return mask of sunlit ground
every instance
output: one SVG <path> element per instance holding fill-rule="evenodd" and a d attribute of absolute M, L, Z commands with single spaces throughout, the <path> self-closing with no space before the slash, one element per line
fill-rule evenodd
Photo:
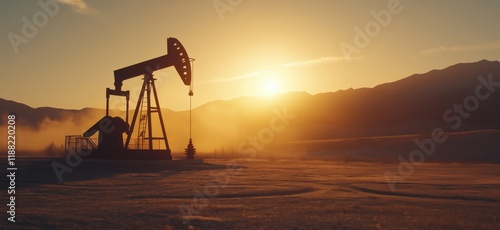
<path fill-rule="evenodd" d="M 16 201 L 18 205 L 16 223 L 8 227 L 60 228 L 64 229 L 85 228 L 123 228 L 127 229 L 148 228 L 155 229 L 172 228 L 219 229 L 223 228 L 242 229 L 440 229 L 500 229 L 500 172 L 498 165 L 476 164 L 449 164 L 427 163 L 416 167 L 414 174 L 406 178 L 405 182 L 396 185 L 396 191 L 390 192 L 384 177 L 384 172 L 397 170 L 397 164 L 351 163 L 328 161 L 255 160 L 250 162 L 239 160 L 240 172 L 230 175 L 226 172 L 228 160 L 208 159 L 205 164 L 184 166 L 166 165 L 161 162 L 145 162 L 119 161 L 103 162 L 86 160 L 70 174 L 64 174 L 64 183 L 58 183 L 50 166 L 51 160 L 41 160 L 18 173 L 19 186 Z M 193 200 L 196 195 L 207 194 L 214 198 Z M 188 207 L 182 215 L 178 207 Z"/>

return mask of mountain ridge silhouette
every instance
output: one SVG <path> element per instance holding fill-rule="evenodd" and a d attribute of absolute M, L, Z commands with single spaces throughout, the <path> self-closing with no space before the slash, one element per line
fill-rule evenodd
<path fill-rule="evenodd" d="M 396 135 L 427 133 L 438 127 L 448 132 L 457 131 L 500 129 L 500 87 L 486 100 L 479 101 L 478 109 L 472 112 L 469 118 L 463 119 L 459 129 L 453 130 L 450 124 L 443 119 L 443 114 L 457 104 L 463 103 L 465 98 L 474 94 L 477 86 L 481 84 L 479 76 L 486 78 L 491 75 L 494 81 L 500 82 L 500 62 L 496 61 L 481 60 L 473 63 L 459 63 L 443 69 L 438 69 L 419 74 L 414 74 L 396 81 L 378 85 L 372 88 L 349 89 L 312 95 L 306 92 L 292 92 L 271 96 L 238 97 L 234 99 L 209 102 L 193 109 L 193 124 L 195 144 L 202 149 L 209 149 L 215 146 L 236 146 L 249 136 L 258 134 L 260 130 L 268 127 L 270 120 L 281 110 L 296 116 L 285 129 L 287 130 L 275 135 L 274 143 L 283 143 L 297 141 Z M 9 113 L 17 114 L 17 123 L 38 131 L 47 120 L 61 122 L 69 120 L 66 134 L 81 134 L 83 127 L 93 124 L 106 113 L 104 109 L 88 108 L 77 110 L 71 110 L 48 107 L 33 108 L 21 103 L 0 99 L 0 126 L 6 125 L 5 116 Z M 174 111 L 167 109 L 162 109 L 168 135 L 174 147 L 183 148 L 187 139 L 189 127 L 189 111 Z M 71 124 L 78 124 L 80 129 L 72 129 Z"/>

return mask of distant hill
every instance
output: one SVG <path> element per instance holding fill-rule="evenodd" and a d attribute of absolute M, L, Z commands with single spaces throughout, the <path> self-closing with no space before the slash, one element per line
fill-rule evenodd
<path fill-rule="evenodd" d="M 453 109 L 454 104 L 463 104 L 465 97 L 474 96 L 476 88 L 480 85 L 479 76 L 487 77 L 491 74 L 495 81 L 500 82 L 500 62 L 483 60 L 475 63 L 458 64 L 442 70 L 433 70 L 424 74 L 416 74 L 395 82 L 379 85 L 373 88 L 351 89 L 313 95 L 298 92 L 283 94 L 271 99 L 264 97 L 245 97 L 227 101 L 217 101 L 198 107 L 193 113 L 199 115 L 198 120 L 219 121 L 237 126 L 239 130 L 257 131 L 262 127 L 266 127 L 272 115 L 272 110 L 286 106 L 289 112 L 297 115 L 288 128 L 297 130 L 296 139 L 307 140 L 383 135 L 396 135 L 427 132 L 440 125 L 447 131 L 463 131 L 479 129 L 500 129 L 500 86 L 497 92 L 491 93 L 488 99 L 480 102 L 477 110 L 471 113 L 470 117 L 463 120 L 462 125 L 456 130 L 451 130 L 451 122 L 447 122 L 442 118 L 446 110 Z M 482 89 L 480 93 L 488 93 L 488 89 Z"/>
<path fill-rule="evenodd" d="M 13 101 L 0 98 L 0 117 L 4 118 L 8 114 L 12 114 L 16 115 L 16 121 L 21 124 L 31 127 L 34 129 L 38 129 L 39 125 L 45 120 L 50 119 L 48 120 L 60 121 L 64 120 L 70 117 L 75 118 L 80 117 L 84 115 L 94 113 L 100 111 L 99 109 L 95 109 L 87 108 L 79 110 L 71 110 L 55 108 L 47 107 L 33 108 L 28 106 L 24 104 Z M 6 119 L 0 119 L 0 126 L 6 125 Z"/>
<path fill-rule="evenodd" d="M 476 88 L 481 84 L 477 77 L 482 76 L 486 78 L 491 74 L 495 82 L 500 82 L 500 62 L 483 60 L 475 63 L 458 64 L 442 70 L 433 70 L 424 74 L 416 74 L 395 82 L 383 84 L 370 89 L 363 89 L 339 91 L 334 93 L 326 93 L 315 95 L 310 100 L 304 113 L 309 115 L 307 119 L 324 121 L 327 126 L 332 125 L 343 131 L 341 133 L 331 132 L 332 137 L 341 137 L 347 135 L 346 131 L 350 129 L 354 136 L 362 135 L 357 130 L 375 135 L 404 134 L 425 131 L 439 124 L 444 122 L 443 115 L 446 110 L 453 109 L 454 104 L 463 104 L 466 97 L 474 96 Z M 500 86 L 497 92 L 491 93 L 488 99 L 480 102 L 477 111 L 472 112 L 470 117 L 463 120 L 463 125 L 457 130 L 468 130 L 482 128 L 500 128 Z M 488 89 L 482 89 L 481 93 L 488 93 Z"/>
<path fill-rule="evenodd" d="M 294 115 L 283 131 L 272 133 L 272 143 L 266 143 L 267 149 L 279 150 L 276 146 L 285 146 L 289 143 L 304 141 L 377 136 L 393 136 L 409 134 L 428 134 L 435 128 L 441 128 L 448 132 L 460 132 L 476 130 L 500 130 L 500 87 L 493 87 L 494 92 L 490 92 L 479 80 L 480 76 L 487 81 L 490 76 L 494 82 L 500 82 L 500 62 L 483 60 L 478 62 L 457 64 L 441 70 L 435 70 L 422 74 L 415 74 L 397 81 L 380 85 L 373 88 L 351 89 L 313 95 L 303 92 L 288 93 L 271 97 L 243 97 L 226 101 L 214 101 L 193 109 L 193 137 L 196 145 L 199 149 L 207 151 L 220 148 L 236 149 L 254 136 L 264 138 L 263 130 L 270 128 L 270 122 L 281 124 L 276 114 L 286 112 Z M 63 134 L 80 134 L 104 115 L 104 110 L 87 108 L 80 110 L 69 110 L 45 107 L 41 108 L 33 108 L 17 102 L 0 99 L 0 117 L 5 117 L 8 112 L 18 115 L 17 123 L 34 130 L 42 132 L 49 129 L 46 122 L 59 122 L 65 130 L 57 133 L 61 136 L 53 137 L 56 141 L 65 139 Z M 172 149 L 182 150 L 187 143 L 189 127 L 188 111 L 175 112 L 163 109 L 164 118 Z M 454 111 L 465 99 L 468 103 L 467 108 L 476 107 L 470 113 L 464 108 L 469 117 L 465 118 Z M 482 95 L 488 95 L 487 99 L 474 99 L 478 86 Z M 319 152 L 305 148 L 303 152 L 308 153 Z M 0 126 L 5 125 L 6 119 L 0 119 Z M 446 119 L 442 116 L 451 109 Z"/>

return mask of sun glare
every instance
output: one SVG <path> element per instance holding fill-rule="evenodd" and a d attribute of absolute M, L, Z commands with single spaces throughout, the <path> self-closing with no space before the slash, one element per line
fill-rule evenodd
<path fill-rule="evenodd" d="M 275 94 L 278 93 L 279 88 L 277 83 L 276 80 L 272 79 L 268 79 L 265 84 L 264 94 L 270 96 Z"/>
<path fill-rule="evenodd" d="M 267 93 L 270 94 L 276 93 L 277 86 L 275 81 L 269 81 L 268 83 L 267 81 L 266 87 Z"/>
<path fill-rule="evenodd" d="M 264 96 L 272 96 L 283 92 L 284 88 L 286 88 L 286 82 L 283 81 L 282 73 L 280 71 L 272 70 L 271 71 L 267 71 L 260 77 L 255 81 L 255 86 L 256 94 Z"/>

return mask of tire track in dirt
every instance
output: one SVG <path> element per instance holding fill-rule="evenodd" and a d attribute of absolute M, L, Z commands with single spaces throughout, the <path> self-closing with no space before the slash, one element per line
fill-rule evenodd
<path fill-rule="evenodd" d="M 310 187 L 301 187 L 299 188 L 295 188 L 283 190 L 276 190 L 258 191 L 245 193 L 225 194 L 219 194 L 211 199 L 230 198 L 242 198 L 265 197 L 288 196 L 310 193 L 316 191 L 317 189 Z M 158 199 L 169 198 L 186 199 L 193 198 L 193 195 L 140 195 L 138 196 L 132 196 L 126 197 L 132 199 Z"/>
<path fill-rule="evenodd" d="M 338 186 L 352 191 L 374 194 L 376 195 L 389 196 L 403 197 L 416 198 L 433 199 L 448 200 L 452 200 L 471 201 L 475 201 L 496 202 L 500 202 L 500 200 L 492 198 L 484 197 L 462 196 L 459 195 L 455 196 L 431 195 L 433 194 L 420 194 L 410 193 L 394 192 L 388 191 L 378 190 L 352 185 L 348 185 L 344 186 Z"/>

